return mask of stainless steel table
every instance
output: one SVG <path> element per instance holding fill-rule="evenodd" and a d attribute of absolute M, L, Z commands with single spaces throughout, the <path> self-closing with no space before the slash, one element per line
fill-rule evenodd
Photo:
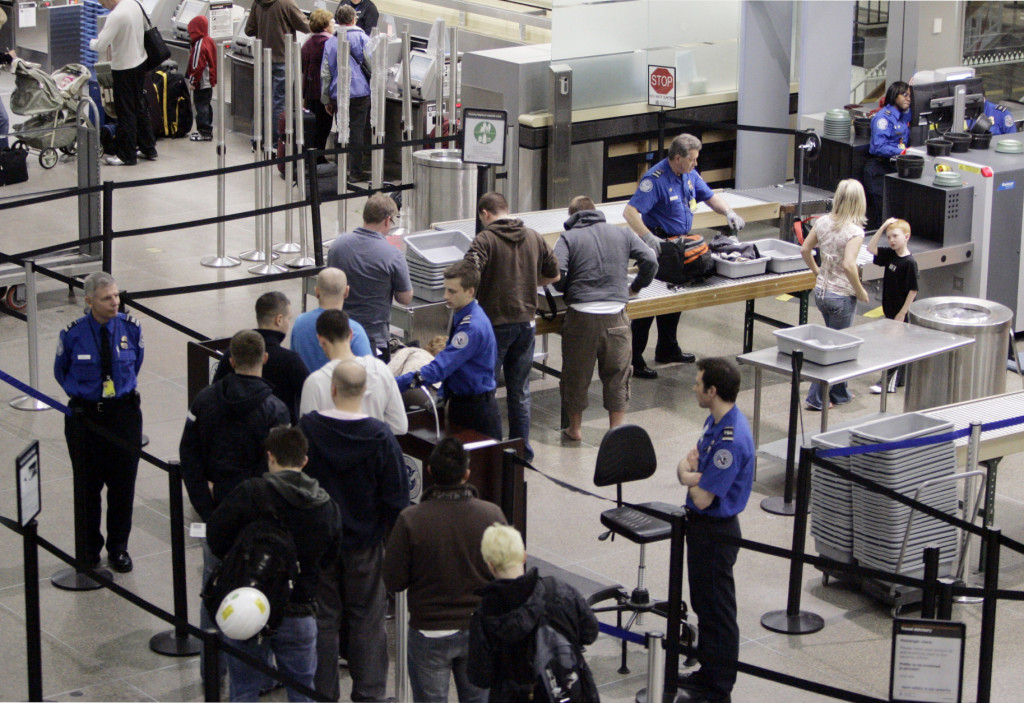
<path fill-rule="evenodd" d="M 804 359 L 799 379 L 822 383 L 822 398 L 827 399 L 830 385 L 865 375 L 880 372 L 928 357 L 955 351 L 974 343 L 974 339 L 887 319 L 881 319 L 855 326 L 844 331 L 864 339 L 857 360 L 825 366 L 815 364 Z M 778 346 L 737 356 L 738 363 L 755 366 L 754 435 L 755 448 L 759 446 L 762 377 L 765 370 L 792 376 L 792 356 L 778 352 Z M 828 426 L 828 403 L 824 402 L 821 414 L 821 432 L 826 431 Z M 888 393 L 881 393 L 880 398 L 880 411 L 885 412 Z M 951 391 L 958 386 L 958 378 L 954 378 L 949 385 Z M 954 374 L 960 374 L 960 364 L 953 364 Z"/>

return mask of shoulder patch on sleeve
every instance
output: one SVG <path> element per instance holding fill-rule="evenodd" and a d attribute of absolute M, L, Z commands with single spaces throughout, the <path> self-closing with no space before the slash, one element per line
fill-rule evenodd
<path fill-rule="evenodd" d="M 888 128 L 888 123 L 885 117 L 881 117 L 876 121 L 877 129 L 884 130 Z"/>
<path fill-rule="evenodd" d="M 1007 112 L 1004 117 L 1004 126 L 1008 128 L 1013 126 L 1014 121 L 1011 113 Z M 1004 109 L 1006 108 L 1001 108 Z"/>
<path fill-rule="evenodd" d="M 639 191 L 646 193 L 653 191 L 653 181 L 649 178 L 645 178 L 640 181 L 639 187 Z"/>
<path fill-rule="evenodd" d="M 731 452 L 727 449 L 720 449 L 713 455 L 713 463 L 716 468 L 724 470 L 729 468 L 733 462 L 733 457 Z"/>
<path fill-rule="evenodd" d="M 464 331 L 458 331 L 453 337 L 451 343 L 453 347 L 460 349 L 465 348 L 469 342 L 469 338 L 468 334 Z"/>

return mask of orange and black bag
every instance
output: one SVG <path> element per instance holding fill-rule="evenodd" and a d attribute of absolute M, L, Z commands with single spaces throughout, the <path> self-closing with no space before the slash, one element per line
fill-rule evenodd
<path fill-rule="evenodd" d="M 702 282 L 714 273 L 714 264 L 710 250 L 703 236 L 698 234 L 687 234 L 677 238 L 663 241 L 658 259 L 659 266 L 656 278 L 664 282 L 676 285 L 690 285 Z"/>

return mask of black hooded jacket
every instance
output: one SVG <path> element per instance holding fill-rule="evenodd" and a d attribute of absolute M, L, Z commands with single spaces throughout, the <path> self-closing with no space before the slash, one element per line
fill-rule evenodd
<path fill-rule="evenodd" d="M 499 579 L 479 588 L 477 593 L 483 597 L 480 606 L 471 618 L 467 674 L 470 682 L 479 687 L 490 689 L 489 702 L 496 703 L 532 700 L 533 667 L 529 660 L 532 636 L 542 613 L 553 628 L 560 632 L 579 649 L 594 642 L 598 635 L 598 622 L 592 610 L 578 591 L 567 584 L 552 577 L 540 578 L 537 569 L 533 568 L 517 579 Z"/>
<path fill-rule="evenodd" d="M 179 447 L 182 478 L 193 507 L 204 521 L 208 521 L 218 503 L 240 483 L 246 479 L 260 476 L 267 471 L 266 455 L 263 444 L 271 428 L 290 422 L 290 412 L 281 400 L 274 396 L 270 385 L 260 377 L 246 375 L 231 374 L 202 390 L 196 397 L 188 414 Z"/>

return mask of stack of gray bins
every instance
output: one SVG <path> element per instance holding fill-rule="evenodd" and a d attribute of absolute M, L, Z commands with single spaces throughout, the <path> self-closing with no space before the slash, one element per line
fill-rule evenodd
<path fill-rule="evenodd" d="M 438 302 L 444 300 L 444 285 L 443 270 L 451 264 L 463 259 L 473 239 L 467 234 L 454 230 L 444 230 L 405 235 L 406 255 L 414 297 L 430 302 Z"/>
<path fill-rule="evenodd" d="M 853 485 L 853 555 L 860 565 L 916 577 L 923 575 L 923 549 L 929 546 L 940 547 L 940 576 L 952 573 L 957 553 L 957 532 L 955 527 L 916 510 L 909 535 L 907 531 L 911 508 L 858 485 Z M 956 452 L 953 440 L 941 443 L 860 454 L 852 457 L 852 472 L 913 499 L 924 481 L 951 476 L 956 472 Z M 954 424 L 919 413 L 909 413 L 900 416 L 873 421 L 850 429 L 852 446 L 860 446 L 905 440 L 950 432 Z M 917 500 L 955 517 L 958 507 L 956 482 L 948 480 L 921 490 Z"/>
<path fill-rule="evenodd" d="M 811 502 L 812 510 L 811 533 L 815 540 L 816 550 L 820 555 L 844 563 L 851 563 L 854 559 L 853 486 L 851 482 L 822 467 L 814 465 L 811 486 Z M 844 429 L 820 434 L 812 438 L 812 445 L 819 449 L 829 449 L 850 446 L 850 430 Z M 835 457 L 828 460 L 846 470 L 851 470 L 851 457 Z"/>

